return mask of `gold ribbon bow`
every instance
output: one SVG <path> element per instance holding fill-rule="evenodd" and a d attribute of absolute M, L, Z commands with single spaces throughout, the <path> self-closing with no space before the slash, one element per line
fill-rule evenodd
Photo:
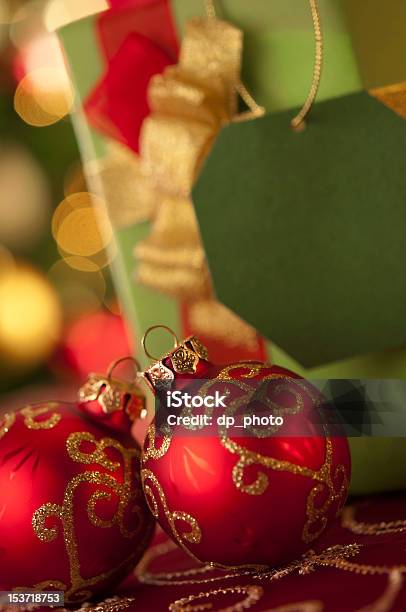
<path fill-rule="evenodd" d="M 116 145 L 100 174 L 114 225 L 124 225 L 151 220 L 152 228 L 148 237 L 137 244 L 134 253 L 137 263 L 137 281 L 156 290 L 188 303 L 190 321 L 195 332 L 216 338 L 232 346 L 244 344 L 253 351 L 258 347 L 256 331 L 215 299 L 192 201 L 190 196 L 194 181 L 219 131 L 224 124 L 239 118 L 237 112 L 241 65 L 243 36 L 241 30 L 218 18 L 196 18 L 187 23 L 178 64 L 153 77 L 149 85 L 148 96 L 151 113 L 143 123 L 140 139 L 140 158 Z M 255 104 L 250 117 L 264 113 L 262 108 Z"/>

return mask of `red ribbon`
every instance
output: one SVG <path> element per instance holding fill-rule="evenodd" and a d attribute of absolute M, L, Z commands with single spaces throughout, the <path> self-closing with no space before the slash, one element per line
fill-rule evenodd
<path fill-rule="evenodd" d="M 139 148 L 139 136 L 142 123 L 150 111 L 147 96 L 148 85 L 152 76 L 163 71 L 166 66 L 177 61 L 179 49 L 177 37 L 173 21 L 169 0 L 110 0 L 111 9 L 101 14 L 96 23 L 98 37 L 106 63 L 106 71 L 85 102 L 85 110 L 90 124 L 108 136 L 121 142 L 138 152 Z"/>

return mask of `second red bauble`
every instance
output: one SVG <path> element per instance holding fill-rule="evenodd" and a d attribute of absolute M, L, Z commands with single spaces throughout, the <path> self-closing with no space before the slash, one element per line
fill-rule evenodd
<path fill-rule="evenodd" d="M 142 461 L 142 482 L 149 506 L 165 531 L 185 550 L 199 561 L 221 567 L 251 566 L 266 567 L 278 565 L 296 558 L 313 545 L 340 511 L 347 497 L 350 477 L 350 455 L 347 439 L 324 423 L 320 410 L 323 401 L 320 394 L 311 384 L 285 369 L 258 362 L 244 362 L 214 367 L 198 344 L 188 339 L 144 374 L 163 401 L 168 390 L 191 389 L 192 395 L 199 386 L 202 395 L 216 391 L 228 394 L 229 399 L 226 410 L 189 409 L 182 407 L 178 414 L 211 414 L 213 424 L 188 430 L 181 423 L 165 433 L 165 417 L 162 405 L 156 422 L 151 425 L 144 447 Z M 266 388 L 268 412 L 285 417 L 285 422 L 279 434 L 272 435 L 261 427 L 247 429 L 218 427 L 215 417 L 225 413 L 236 417 L 238 424 L 238 412 L 255 413 L 264 399 L 262 390 Z M 249 406 L 242 406 L 246 392 L 251 397 Z"/>

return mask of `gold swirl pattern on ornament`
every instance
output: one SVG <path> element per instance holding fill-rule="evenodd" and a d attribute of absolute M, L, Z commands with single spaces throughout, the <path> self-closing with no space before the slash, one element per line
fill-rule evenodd
<path fill-rule="evenodd" d="M 68 453 L 71 459 L 76 462 L 86 464 L 98 464 L 106 469 L 110 471 L 117 471 L 121 466 L 120 462 L 110 460 L 105 453 L 106 449 L 113 448 L 118 451 L 121 455 L 127 468 L 132 459 L 139 456 L 139 452 L 136 448 L 128 449 L 124 449 L 122 445 L 116 440 L 111 438 L 102 438 L 99 442 L 95 439 L 94 435 L 89 432 L 77 432 L 71 434 L 67 441 L 67 447 Z M 90 443 L 94 446 L 93 452 L 82 452 L 80 449 L 84 441 Z"/>
<path fill-rule="evenodd" d="M 177 600 L 169 605 L 169 612 L 197 612 L 213 608 L 212 604 L 208 603 L 192 605 L 191 604 L 196 601 L 213 598 L 219 595 L 225 595 L 236 594 L 245 595 L 244 599 L 233 605 L 226 608 L 219 609 L 219 612 L 237 612 L 246 609 L 248 609 L 257 604 L 263 595 L 264 589 L 258 585 L 237 585 L 235 586 L 216 589 L 191 595 Z"/>
<path fill-rule="evenodd" d="M 254 378 L 260 374 L 263 369 L 270 369 L 271 365 L 260 362 L 254 361 L 246 361 L 228 365 L 223 368 L 219 374 L 217 375 L 216 380 L 221 380 L 225 381 L 236 380 L 229 373 L 245 368 L 249 371 L 244 373 L 240 376 L 243 378 L 250 379 Z"/>
<path fill-rule="evenodd" d="M 308 467 L 262 455 L 243 447 L 226 436 L 221 436 L 221 443 L 228 451 L 239 456 L 238 460 L 232 471 L 233 482 L 239 490 L 250 495 L 262 495 L 269 485 L 269 477 L 263 472 L 259 472 L 254 483 L 246 484 L 244 480 L 245 470 L 249 465 L 260 465 L 268 469 L 285 472 L 307 477 L 318 482 L 310 491 L 306 504 L 306 522 L 303 528 L 302 535 L 303 542 L 309 543 L 318 537 L 324 529 L 327 523 L 326 513 L 335 501 L 339 500 L 339 509 L 344 502 L 348 486 L 348 480 L 343 465 L 338 465 L 333 478 L 331 473 L 332 467 L 332 441 L 326 437 L 326 453 L 324 465 L 318 470 L 314 470 Z M 315 503 L 317 496 L 324 492 L 328 493 L 327 498 L 320 508 Z M 342 482 L 336 489 L 335 481 L 342 474 Z M 314 530 L 314 526 L 319 521 L 320 527 Z"/>
<path fill-rule="evenodd" d="M 118 441 L 105 438 L 98 441 L 88 432 L 77 432 L 70 435 L 67 441 L 68 455 L 72 460 L 86 465 L 95 463 L 111 471 L 116 471 L 122 466 L 123 482 L 117 481 L 112 475 L 94 471 L 88 471 L 75 475 L 66 486 L 62 505 L 47 502 L 34 512 L 32 523 L 35 535 L 43 542 L 48 543 L 53 541 L 61 534 L 57 525 L 47 526 L 48 520 L 52 518 L 60 520 L 62 532 L 69 561 L 70 576 L 71 582 L 70 587 L 63 586 L 66 601 L 79 603 L 92 596 L 91 587 L 107 579 L 130 564 L 138 553 L 137 549 L 117 567 L 90 578 L 82 578 L 74 521 L 74 501 L 75 493 L 82 484 L 87 483 L 110 488 L 111 492 L 97 491 L 91 495 L 87 508 L 89 522 L 98 527 L 111 527 L 117 524 L 123 537 L 131 538 L 139 533 L 143 534 L 138 547 L 142 547 L 149 536 L 149 530 L 143 530 L 140 507 L 136 503 L 137 495 L 133 493 L 131 485 L 134 477 L 132 466 L 133 459 L 139 455 L 135 448 L 125 448 Z M 110 499 L 113 494 L 120 500 L 117 508 L 110 520 L 102 519 L 96 513 L 97 502 L 102 499 Z M 139 515 L 138 528 L 131 533 L 125 525 L 124 516 L 127 507 Z M 121 454 L 122 464 L 108 460 L 105 454 L 106 448 L 113 448 Z M 87 453 L 80 450 L 83 441 L 93 443 L 96 449 Z"/>
<path fill-rule="evenodd" d="M 232 470 L 232 479 L 237 489 L 248 495 L 262 495 L 267 489 L 269 485 L 269 476 L 260 470 L 254 482 L 246 484 L 245 479 L 245 471 L 248 466 L 259 465 L 271 470 L 288 472 L 309 478 L 317 482 L 309 493 L 306 503 L 306 520 L 302 532 L 302 538 L 304 542 L 309 543 L 316 539 L 323 531 L 327 524 L 327 513 L 334 502 L 338 501 L 337 515 L 344 502 L 348 488 L 348 479 L 343 465 L 337 465 L 334 475 L 332 474 L 333 450 L 331 439 L 326 436 L 325 460 L 320 469 L 316 470 L 287 461 L 269 457 L 243 447 L 227 435 L 226 427 L 220 427 L 220 443 L 230 452 L 239 456 L 238 460 Z M 252 388 L 241 380 L 236 381 L 230 374 L 234 371 L 245 368 L 249 371 L 239 376 L 243 379 L 253 379 L 270 366 L 259 362 L 243 362 L 229 365 L 220 372 L 215 380 L 208 383 L 208 387 L 221 379 L 232 383 L 248 393 L 232 401 L 225 411 L 226 416 L 233 415 L 248 401 L 252 400 Z M 299 379 L 294 379 L 290 376 L 271 373 L 260 380 L 266 381 L 276 378 L 288 379 L 289 385 L 286 389 L 282 387 L 287 382 L 281 382 L 281 390 L 292 392 L 292 384 L 298 385 L 310 398 L 315 406 L 320 405 L 321 399 L 312 388 Z M 272 403 L 273 412 L 277 410 L 281 414 L 297 414 L 304 406 L 304 400 L 302 394 L 294 394 L 296 404 L 292 408 L 280 407 Z M 316 505 L 316 499 L 324 493 L 328 496 L 320 507 Z M 269 434 L 269 427 L 264 434 Z M 341 484 L 337 483 L 341 478 Z"/>
<path fill-rule="evenodd" d="M 7 434 L 13 425 L 15 423 L 16 417 L 15 413 L 10 412 L 12 413 L 5 412 L 2 416 L 0 420 L 0 440 Z"/>
<path fill-rule="evenodd" d="M 320 401 L 319 397 L 312 393 L 310 389 L 302 383 L 301 379 L 294 379 L 290 375 L 270 372 L 259 380 L 260 386 L 255 392 L 255 397 L 253 394 L 253 389 L 250 385 L 245 385 L 242 379 L 254 379 L 265 370 L 270 370 L 271 366 L 265 363 L 252 361 L 245 361 L 227 366 L 219 373 L 214 382 L 219 380 L 232 383 L 234 387 L 237 387 L 247 392 L 247 395 L 241 397 L 230 403 L 225 413 L 228 416 L 232 416 L 241 408 L 254 399 L 262 403 L 270 409 L 275 417 L 287 415 L 294 415 L 300 413 L 304 407 L 304 400 L 300 391 L 293 386 L 299 387 L 312 397 L 312 401 L 317 405 Z M 286 392 L 293 396 L 294 400 L 293 406 L 289 407 L 278 404 L 273 400 L 268 397 L 268 387 L 264 382 L 278 379 L 282 380 L 273 390 L 277 393 Z M 254 426 L 248 426 L 245 430 L 260 438 L 267 437 L 272 433 L 277 433 L 279 426 L 269 426 L 266 428 L 262 428 Z M 249 370 L 240 374 L 239 380 L 231 376 L 232 371 L 244 369 Z M 222 433 L 226 434 L 224 428 Z"/>
<path fill-rule="evenodd" d="M 37 430 L 47 430 L 52 429 L 61 421 L 61 414 L 51 411 L 57 410 L 59 407 L 57 402 L 49 402 L 42 405 L 36 406 L 29 405 L 19 411 L 24 418 L 24 424 L 28 429 Z M 53 413 L 46 419 L 37 420 L 37 418 L 51 412 Z"/>
<path fill-rule="evenodd" d="M 163 436 L 162 442 L 159 448 L 155 448 L 155 438 L 156 430 L 155 425 L 153 422 L 149 427 L 147 434 L 147 436 L 142 455 L 142 462 L 145 463 L 149 459 L 153 459 L 157 460 L 163 457 L 169 449 L 171 441 L 171 437 L 167 435 Z"/>
<path fill-rule="evenodd" d="M 154 517 L 158 519 L 159 513 L 159 506 L 151 487 L 148 481 L 153 484 L 158 493 L 163 511 L 170 527 L 173 535 L 181 547 L 190 555 L 196 559 L 185 544 L 185 540 L 190 543 L 195 544 L 200 543 L 202 536 L 201 529 L 196 519 L 186 512 L 180 511 L 171 511 L 168 506 L 165 494 L 155 474 L 150 469 L 142 469 L 141 476 L 144 489 L 148 504 Z M 190 527 L 190 531 L 180 533 L 177 528 L 176 523 L 178 520 L 186 523 Z"/>
<path fill-rule="evenodd" d="M 356 511 L 356 506 L 347 506 L 343 509 L 341 523 L 342 527 L 348 529 L 353 533 L 359 535 L 384 535 L 394 533 L 400 533 L 406 531 L 406 520 L 402 519 L 390 521 L 380 521 L 377 523 L 366 523 L 357 521 L 355 517 Z"/>

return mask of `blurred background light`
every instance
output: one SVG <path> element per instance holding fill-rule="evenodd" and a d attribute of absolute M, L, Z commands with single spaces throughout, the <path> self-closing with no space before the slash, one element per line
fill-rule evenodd
<path fill-rule="evenodd" d="M 14 363 L 22 367 L 31 367 L 37 364 L 50 355 L 59 340 L 62 327 L 62 314 L 60 302 L 54 289 L 45 277 L 36 269 L 25 264 L 17 263 L 17 265 L 9 267 L 0 272 L 0 355 L 3 361 Z"/>
<path fill-rule="evenodd" d="M 36 245 L 47 229 L 51 214 L 51 197 L 49 185 L 44 171 L 28 149 L 19 144 L 11 143 L 7 145 L 3 143 L 0 148 L 0 242 L 10 248 L 14 248 L 21 252 L 29 249 Z"/>
<path fill-rule="evenodd" d="M 84 313 L 94 312 L 100 308 L 105 297 L 106 291 L 106 282 L 103 273 L 92 262 L 85 259 L 79 264 L 79 257 L 57 260 L 49 270 L 48 277 L 56 289 L 63 306 L 66 319 L 73 319 Z M 76 266 L 81 265 L 82 269 L 78 269 L 71 265 L 74 258 Z"/>
<path fill-rule="evenodd" d="M 42 67 L 34 70 L 28 73 L 19 83 L 16 90 L 14 98 L 14 106 L 16 111 L 25 122 L 36 127 L 41 127 L 51 125 L 57 122 L 67 115 L 72 108 L 74 100 L 74 94 L 73 89 L 68 79 L 58 69 L 50 67 Z"/>
<path fill-rule="evenodd" d="M 74 255 L 84 258 L 91 258 L 97 267 L 102 268 L 107 264 L 114 253 L 113 242 L 113 233 L 104 202 L 98 197 L 88 192 L 80 192 L 69 195 L 59 204 L 54 213 L 52 221 L 52 232 L 61 255 Z M 82 259 L 71 261 L 73 267 L 83 269 L 81 265 Z"/>

